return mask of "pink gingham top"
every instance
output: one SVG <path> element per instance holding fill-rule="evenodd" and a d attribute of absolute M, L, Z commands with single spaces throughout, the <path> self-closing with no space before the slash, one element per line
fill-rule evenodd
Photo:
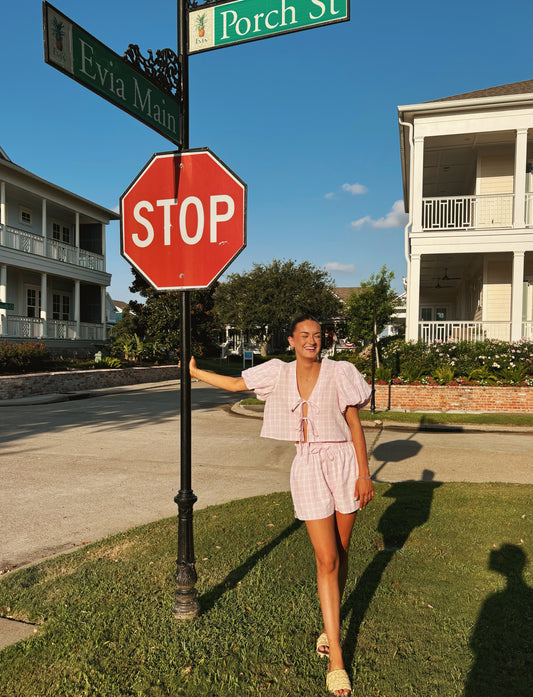
<path fill-rule="evenodd" d="M 308 400 L 303 400 L 299 394 L 296 376 L 296 361 L 288 363 L 275 359 L 243 371 L 242 376 L 248 389 L 255 391 L 257 398 L 266 402 L 261 437 L 299 442 L 303 441 L 304 423 L 307 422 L 307 442 L 334 442 L 351 440 L 351 433 L 344 416 L 348 406 L 362 407 L 370 400 L 371 390 L 363 377 L 353 364 L 345 361 L 331 361 L 326 358 L 322 360 L 318 379 Z M 303 416 L 303 406 L 306 402 L 308 406 L 307 417 Z"/>

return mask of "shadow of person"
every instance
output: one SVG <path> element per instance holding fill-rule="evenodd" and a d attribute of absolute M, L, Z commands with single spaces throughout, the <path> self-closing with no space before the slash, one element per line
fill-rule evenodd
<path fill-rule="evenodd" d="M 434 481 L 434 473 L 429 470 L 424 470 L 421 481 L 407 481 L 393 484 L 384 495 L 394 499 L 380 517 L 378 528 L 382 538 L 377 553 L 359 578 L 355 588 L 343 604 L 341 615 L 342 620 L 351 614 L 343 653 L 348 666 L 352 663 L 355 654 L 359 632 L 362 621 L 387 567 L 395 555 L 403 550 L 412 531 L 423 524 L 429 519 L 434 492 L 441 484 Z"/>
<path fill-rule="evenodd" d="M 488 568 L 507 577 L 507 584 L 505 589 L 490 596 L 484 603 L 469 643 L 475 656 L 474 663 L 466 682 L 463 697 L 531 697 L 533 693 L 533 589 L 526 585 L 522 575 L 528 558 L 520 547 L 510 544 L 504 544 L 498 549 L 490 552 Z"/>

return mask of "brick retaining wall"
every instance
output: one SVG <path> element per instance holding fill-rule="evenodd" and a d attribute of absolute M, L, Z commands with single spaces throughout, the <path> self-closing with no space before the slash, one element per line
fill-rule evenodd
<path fill-rule="evenodd" d="M 40 373 L 10 376 L 0 376 L 0 400 L 13 399 L 37 395 L 65 393 L 119 386 L 178 379 L 181 371 L 176 365 L 171 366 L 140 367 L 121 369 L 100 369 L 80 371 L 66 371 L 51 373 Z"/>
<path fill-rule="evenodd" d="M 390 393 L 390 410 L 395 411 L 475 412 L 520 413 L 533 413 L 533 387 L 522 387 L 442 386 L 404 385 L 393 385 L 389 390 L 389 385 L 376 385 L 376 410 L 384 410 L 388 409 Z"/>
<path fill-rule="evenodd" d="M 390 410 L 397 411 L 533 413 L 533 387 L 470 387 L 395 385 L 390 388 Z M 13 376 L 0 376 L 0 400 L 12 399 L 36 395 L 65 393 L 125 385 L 129 385 L 178 379 L 180 371 L 177 366 L 158 366 L 129 368 L 121 370 L 111 369 L 30 374 Z M 376 385 L 376 410 L 386 410 L 389 405 L 389 385 Z"/>

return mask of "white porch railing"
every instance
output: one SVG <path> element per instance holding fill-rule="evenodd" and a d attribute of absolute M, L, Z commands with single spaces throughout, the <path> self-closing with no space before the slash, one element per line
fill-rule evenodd
<path fill-rule="evenodd" d="M 103 256 L 60 242 L 56 240 L 46 239 L 41 236 L 4 225 L 0 225 L 0 245 L 13 249 L 33 254 L 99 271 L 105 271 L 105 261 Z"/>
<path fill-rule="evenodd" d="M 533 227 L 533 193 L 526 193 L 525 212 L 525 223 L 526 227 Z"/>
<path fill-rule="evenodd" d="M 37 318 L 7 315 L 5 319 L 6 329 L 3 334 L 10 337 L 28 339 L 28 338 L 39 339 L 42 337 L 43 331 L 43 320 Z"/>
<path fill-rule="evenodd" d="M 47 320 L 47 338 L 56 339 L 77 339 L 76 322 L 72 321 L 52 320 Z"/>
<path fill-rule="evenodd" d="M 523 321 L 522 324 L 522 337 L 530 340 L 533 339 L 533 321 Z"/>
<path fill-rule="evenodd" d="M 472 229 L 477 228 L 492 228 L 511 227 L 513 223 L 513 194 L 502 194 L 501 195 L 461 196 L 438 198 L 423 198 L 422 203 L 422 230 Z"/>
<path fill-rule="evenodd" d="M 510 341 L 511 335 L 511 322 L 480 322 L 458 321 L 425 321 L 419 323 L 419 338 L 425 343 L 432 343 L 436 341 L 462 340 L 471 342 L 480 341 L 487 339 L 496 339 L 504 341 Z"/>
<path fill-rule="evenodd" d="M 77 330 L 77 323 L 71 320 L 46 320 L 46 337 L 45 333 L 45 321 L 39 318 L 35 318 L 15 315 L 0 315 L 0 326 L 1 334 L 0 339 L 3 337 L 41 340 L 45 339 L 86 340 L 105 340 L 105 326 L 100 323 L 79 323 L 79 336 Z"/>

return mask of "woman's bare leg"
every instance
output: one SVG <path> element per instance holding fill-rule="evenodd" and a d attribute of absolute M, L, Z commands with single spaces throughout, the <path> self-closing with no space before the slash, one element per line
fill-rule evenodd
<path fill-rule="evenodd" d="M 314 549 L 317 567 L 317 584 L 319 597 L 324 623 L 324 628 L 328 636 L 330 670 L 343 669 L 344 665 L 340 643 L 340 602 L 347 575 L 347 552 L 351 531 L 355 518 L 355 513 L 346 515 L 337 513 L 325 519 L 306 521 L 307 529 Z M 343 692 L 339 694 L 349 694 Z"/>

